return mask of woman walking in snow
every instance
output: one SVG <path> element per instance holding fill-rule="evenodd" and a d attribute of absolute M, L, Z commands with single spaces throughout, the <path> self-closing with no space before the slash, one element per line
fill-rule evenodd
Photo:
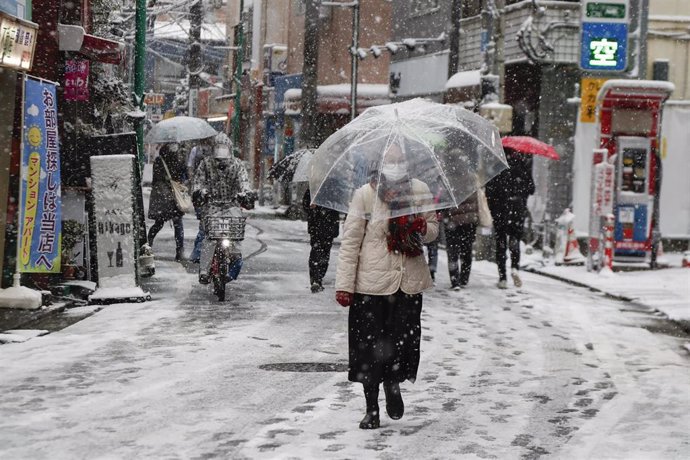
<path fill-rule="evenodd" d="M 148 232 L 148 245 L 153 247 L 153 242 L 157 234 L 168 220 L 172 220 L 174 231 L 176 247 L 175 260 L 180 262 L 183 258 L 184 232 L 182 220 L 183 212 L 178 209 L 173 193 L 170 179 L 181 182 L 186 172 L 184 162 L 178 152 L 180 146 L 176 143 L 164 145 L 159 151 L 159 155 L 154 162 L 152 180 L 152 187 L 149 206 L 148 217 L 154 221 Z"/>
<path fill-rule="evenodd" d="M 435 212 L 423 212 L 416 215 L 373 220 L 366 220 L 363 216 L 375 208 L 389 216 L 391 210 L 400 209 L 411 201 L 420 206 L 432 199 L 427 184 L 409 176 L 404 154 L 398 145 L 392 144 L 384 157 L 379 184 L 376 178 L 355 191 L 345 223 L 339 255 L 336 279 L 336 300 L 344 307 L 350 307 L 348 323 L 349 335 L 349 381 L 362 383 L 366 402 L 366 414 L 358 426 L 363 429 L 374 429 L 380 426 L 378 399 L 380 386 L 383 382 L 388 416 L 395 420 L 403 417 L 404 409 L 399 383 L 406 380 L 415 381 L 420 358 L 422 291 L 434 286 L 423 253 L 423 245 L 436 239 L 439 227 Z"/>

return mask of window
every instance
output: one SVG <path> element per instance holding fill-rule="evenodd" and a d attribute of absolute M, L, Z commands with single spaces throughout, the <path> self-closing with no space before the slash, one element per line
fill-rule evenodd
<path fill-rule="evenodd" d="M 464 0 L 462 3 L 462 18 L 467 18 L 479 15 L 482 9 L 482 0 Z"/>
<path fill-rule="evenodd" d="M 412 10 L 412 15 L 421 15 L 429 13 L 434 11 L 439 8 L 439 0 L 413 0 L 412 5 L 411 12 Z"/>

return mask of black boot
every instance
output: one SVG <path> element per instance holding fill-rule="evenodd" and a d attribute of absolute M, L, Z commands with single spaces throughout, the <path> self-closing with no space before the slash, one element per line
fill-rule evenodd
<path fill-rule="evenodd" d="M 319 280 L 317 281 L 312 281 L 310 288 L 312 293 L 316 293 L 320 292 L 324 290 L 322 283 L 323 282 Z"/>
<path fill-rule="evenodd" d="M 396 420 L 402 418 L 404 411 L 404 405 L 398 382 L 384 382 L 383 384 L 386 402 L 386 409 L 387 413 L 391 419 Z"/>
<path fill-rule="evenodd" d="M 366 402 L 366 414 L 360 422 L 359 427 L 361 429 L 375 429 L 379 428 L 380 424 L 379 409 L 378 402 L 379 388 L 378 384 L 370 386 L 364 386 L 364 391 Z"/>
<path fill-rule="evenodd" d="M 175 261 L 178 262 L 182 262 L 184 259 L 184 248 L 182 247 L 177 247 L 176 250 Z"/>

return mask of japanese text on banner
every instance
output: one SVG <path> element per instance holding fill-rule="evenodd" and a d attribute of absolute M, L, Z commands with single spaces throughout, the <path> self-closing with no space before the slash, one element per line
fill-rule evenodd
<path fill-rule="evenodd" d="M 60 272 L 61 240 L 61 209 L 60 164 L 56 93 L 54 84 L 27 78 L 25 84 L 22 154 L 22 176 L 21 216 L 19 244 L 19 268 L 20 272 L 51 273 Z"/>

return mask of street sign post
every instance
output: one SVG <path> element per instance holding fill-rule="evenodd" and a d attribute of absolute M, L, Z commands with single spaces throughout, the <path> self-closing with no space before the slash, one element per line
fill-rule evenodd
<path fill-rule="evenodd" d="M 629 0 L 584 0 L 582 7 L 580 65 L 581 69 L 596 72 L 621 72 L 626 70 L 628 50 Z"/>

